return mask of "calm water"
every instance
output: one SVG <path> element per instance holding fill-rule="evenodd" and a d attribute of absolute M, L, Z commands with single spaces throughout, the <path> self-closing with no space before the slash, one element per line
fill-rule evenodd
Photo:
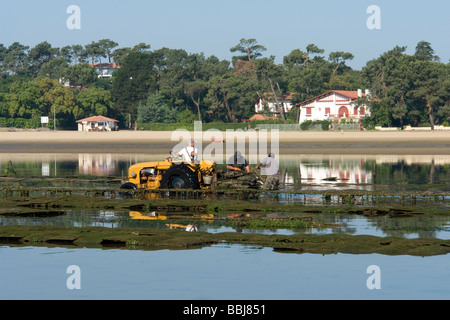
<path fill-rule="evenodd" d="M 201 249 L 180 251 L 143 251 L 20 247 L 0 247 L 0 299 L 266 299 L 450 299 L 450 255 L 423 258 L 406 256 L 360 255 L 339 254 L 335 255 L 291 254 L 277 253 L 268 248 L 217 245 Z M 282 188 L 286 190 L 371 190 L 450 191 L 450 157 L 440 156 L 318 156 L 286 157 L 281 159 Z M 0 173 L 13 166 L 18 177 L 45 178 L 95 176 L 121 177 L 126 174 L 128 166 L 136 162 L 160 160 L 161 156 L 100 154 L 0 154 Z M 335 223 L 335 227 L 317 230 L 241 230 L 247 232 L 290 234 L 299 232 L 323 234 L 328 233 L 369 234 L 378 236 L 427 237 L 450 239 L 449 220 L 446 216 L 400 218 L 379 217 L 316 215 L 317 221 Z M 48 218 L 34 218 L 0 217 L 0 224 L 99 226 L 114 228 L 129 226 L 166 228 L 164 221 L 131 219 L 130 212 L 73 210 L 60 217 Z M 81 271 L 81 290 L 68 290 L 66 283 L 69 276 L 66 271 L 69 265 L 78 265 Z M 366 268 L 376 264 L 381 270 L 381 290 L 369 290 L 366 283 L 369 275 Z M 199 231 L 214 232 L 236 231 L 227 223 L 206 223 L 199 225 Z M 440 209 L 446 212 L 448 204 L 439 203 Z M 144 215 L 159 215 L 143 211 Z M 7 182 L 0 182 L 3 187 Z"/>
<path fill-rule="evenodd" d="M 176 251 L 133 251 L 82 249 L 75 250 L 55 248 L 18 248 L 0 247 L 0 288 L 0 299 L 153 299 L 157 300 L 176 299 L 199 300 L 218 299 L 222 300 L 259 299 L 265 300 L 330 299 L 448 299 L 450 295 L 450 272 L 448 255 L 424 258 L 404 256 L 394 257 L 378 255 L 335 255 L 289 254 L 275 253 L 271 249 L 237 246 L 214 246 L 198 250 Z M 66 283 L 69 276 L 66 269 L 72 265 L 78 265 L 80 273 L 79 281 L 80 289 L 69 290 Z M 372 265 L 379 266 L 379 289 L 370 290 L 366 284 L 372 273 L 366 271 Z"/>

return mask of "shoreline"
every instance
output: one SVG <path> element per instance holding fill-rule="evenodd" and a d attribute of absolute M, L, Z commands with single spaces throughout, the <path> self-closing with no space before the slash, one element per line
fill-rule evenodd
<path fill-rule="evenodd" d="M 389 154 L 450 155 L 450 132 L 444 131 L 427 131 L 423 132 L 413 131 L 388 132 L 370 131 L 329 132 L 323 131 L 283 131 L 273 134 L 269 130 L 267 134 L 269 147 L 271 138 L 279 141 L 280 154 L 290 155 L 295 154 Z M 176 132 L 152 131 L 85 132 L 71 131 L 19 131 L 17 132 L 0 132 L 0 153 L 61 153 L 74 152 L 147 153 L 166 154 L 183 140 L 182 134 Z M 189 136 L 197 140 L 202 139 L 203 149 L 211 143 L 211 135 L 203 133 L 203 139 L 199 132 L 191 132 Z M 258 139 L 259 135 L 249 137 L 245 132 L 242 136 L 245 142 L 245 137 Z M 223 132 L 221 137 L 226 138 L 228 133 Z"/>

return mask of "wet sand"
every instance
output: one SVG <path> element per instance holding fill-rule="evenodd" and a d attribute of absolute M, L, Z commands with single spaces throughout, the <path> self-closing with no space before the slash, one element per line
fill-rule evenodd
<path fill-rule="evenodd" d="M 403 155 L 407 154 L 422 155 L 450 155 L 450 131 L 416 131 L 382 132 L 375 131 L 353 132 L 295 131 L 289 132 L 278 132 L 278 136 L 269 132 L 268 137 L 274 142 L 279 141 L 280 154 L 390 154 Z M 173 132 L 141 131 L 95 132 L 59 131 L 24 131 L 10 132 L 2 131 L 0 135 L 0 153 L 52 153 L 83 152 L 134 153 L 143 153 L 165 154 L 182 141 L 181 135 Z M 202 139 L 204 148 L 211 143 L 211 137 L 204 135 Z M 191 137 L 199 140 L 198 134 L 191 133 Z M 226 140 L 227 134 L 223 131 L 222 137 Z"/>

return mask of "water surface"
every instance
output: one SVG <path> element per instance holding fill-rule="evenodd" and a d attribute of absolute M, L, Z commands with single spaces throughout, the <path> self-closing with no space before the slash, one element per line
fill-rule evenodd
<path fill-rule="evenodd" d="M 448 255 L 424 258 L 404 256 L 394 257 L 378 255 L 335 255 L 289 254 L 275 253 L 271 249 L 236 245 L 228 246 L 218 245 L 197 250 L 173 251 L 135 251 L 84 249 L 40 248 L 25 247 L 21 248 L 0 247 L 1 262 L 0 267 L 0 299 L 134 299 L 165 300 L 172 299 L 205 300 L 215 299 L 226 300 L 255 299 L 260 300 L 353 299 L 448 299 L 450 295 L 450 272 Z M 81 290 L 68 290 L 66 283 L 68 278 L 67 267 L 74 264 L 80 267 Z M 366 272 L 370 265 L 377 265 L 380 269 L 380 279 L 381 289 L 370 290 L 367 286 L 367 280 L 372 275 Z"/>

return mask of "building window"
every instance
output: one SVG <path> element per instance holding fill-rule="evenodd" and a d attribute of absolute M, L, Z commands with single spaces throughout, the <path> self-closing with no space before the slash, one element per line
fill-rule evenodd
<path fill-rule="evenodd" d="M 311 117 L 312 115 L 312 108 L 305 108 L 306 110 L 306 115 L 307 117 Z"/>

